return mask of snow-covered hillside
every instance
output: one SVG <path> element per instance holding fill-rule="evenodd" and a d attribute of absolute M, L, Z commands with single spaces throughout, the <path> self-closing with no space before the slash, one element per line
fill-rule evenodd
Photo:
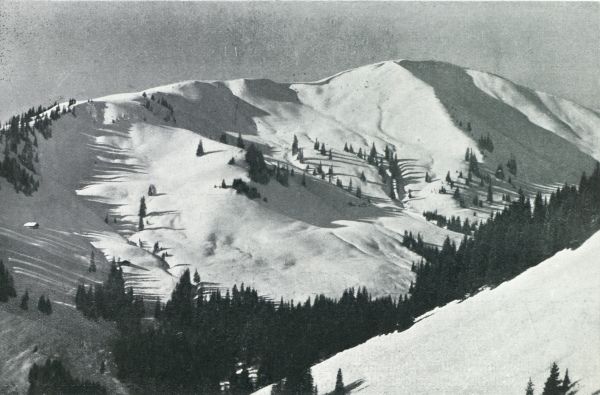
<path fill-rule="evenodd" d="M 400 245 L 405 231 L 422 234 L 426 242 L 440 245 L 447 235 L 457 241 L 464 236 L 427 222 L 421 213 L 427 210 L 476 222 L 504 206 L 500 196 L 551 190 L 558 184 L 577 182 L 582 171 L 590 170 L 600 153 L 597 141 L 598 114 L 570 102 L 527 90 L 495 76 L 437 62 L 387 61 L 350 70 L 311 83 L 279 83 L 268 80 L 188 81 L 132 93 L 117 94 L 92 100 L 80 97 L 73 110 L 53 122 L 51 139 L 38 138 L 40 189 L 31 196 L 16 194 L 6 180 L 0 177 L 0 256 L 13 272 L 18 292 L 28 289 L 36 298 L 43 292 L 70 312 L 63 315 L 73 321 L 73 296 L 78 283 L 90 284 L 104 280 L 110 259 L 130 262 L 124 266 L 127 284 L 146 297 L 166 299 L 184 268 L 198 271 L 203 281 L 225 287 L 242 282 L 273 298 L 301 299 L 320 293 L 338 297 L 346 287 L 366 286 L 373 295 L 404 295 L 412 279 L 411 263 L 421 258 Z M 239 133 L 247 145 L 254 142 L 262 149 L 268 162 L 295 169 L 287 187 L 272 179 L 268 185 L 256 185 L 262 198 L 253 200 L 221 186 L 223 179 L 230 186 L 234 178 L 249 179 L 243 151 L 235 145 Z M 345 143 L 367 154 L 374 143 L 380 158 L 386 145 L 398 159 L 402 180 L 383 181 L 377 167 L 343 149 Z M 478 206 L 471 204 L 473 196 L 485 201 L 487 189 L 476 180 L 467 185 L 466 149 L 471 149 L 484 173 L 492 175 L 494 201 Z M 514 156 L 519 169 L 510 182 L 493 177 L 496 168 Z M 148 207 L 143 230 L 138 229 L 138 210 L 142 195 Z M 445 178 L 448 173 L 466 201 L 461 208 Z M 478 149 L 477 140 L 488 135 L 494 142 L 494 152 Z M 292 155 L 293 135 L 297 137 L 305 159 Z M 95 251 L 98 273 L 88 273 L 90 252 Z M 0 319 L 11 321 L 16 314 L 1 307 Z M 331 178 L 312 175 L 318 166 L 332 173 Z M 313 149 L 316 141 L 325 145 L 326 156 Z M 194 153 L 201 139 L 206 154 L 199 157 Z M 39 222 L 39 229 L 24 228 L 24 222 Z M 16 357 L 24 350 L 12 347 L 8 356 Z M 158 190 L 154 196 L 147 196 L 151 184 Z M 57 319 L 56 336 L 65 332 Z M 160 252 L 153 255 L 153 245 L 159 242 Z M 84 332 L 81 341 L 89 341 L 90 331 Z M 27 357 L 23 367 L 39 357 Z M 301 181 L 307 166 L 305 187 Z M 47 354 L 54 351 L 48 340 Z M 218 141 L 226 134 L 227 144 Z M 363 196 L 355 196 L 359 186 Z"/>
<path fill-rule="evenodd" d="M 553 362 L 557 362 L 563 373 L 568 368 L 572 381 L 578 380 L 581 394 L 596 393 L 600 388 L 600 290 L 600 267 L 597 258 L 600 254 L 600 232 L 596 234 L 576 250 L 565 250 L 494 289 L 488 289 L 461 302 L 455 302 L 429 313 L 407 331 L 374 338 L 352 349 L 342 352 L 312 368 L 312 373 L 320 391 L 326 393 L 334 389 L 337 370 L 342 369 L 345 385 L 355 384 L 354 392 L 362 394 L 522 394 L 530 376 L 539 394 Z M 257 394 L 268 394 L 270 389 L 266 388 Z"/>
<path fill-rule="evenodd" d="M 66 207 L 84 206 L 94 214 L 71 217 L 72 226 L 57 231 L 84 236 L 107 257 L 130 261 L 128 281 L 142 294 L 166 298 L 183 267 L 197 268 L 203 280 L 229 286 L 243 281 L 274 297 L 302 298 L 322 292 L 335 297 L 346 287 L 365 285 L 376 295 L 404 293 L 411 279 L 410 263 L 419 258 L 399 245 L 404 231 L 421 232 L 428 242 L 440 244 L 447 234 L 456 239 L 462 237 L 425 221 L 421 212 L 437 210 L 444 215 L 458 215 L 476 222 L 504 206 L 500 194 L 514 195 L 519 187 L 530 193 L 577 180 L 582 171 L 592 168 L 589 145 L 563 139 L 571 129 L 565 122 L 560 129 L 504 105 L 505 95 L 489 102 L 472 96 L 477 93 L 490 99 L 493 90 L 504 92 L 514 85 L 494 76 L 435 62 L 388 61 L 346 71 L 313 83 L 282 84 L 266 80 L 238 80 L 223 82 L 189 81 L 129 94 L 119 94 L 75 104 L 76 116 L 63 117 L 53 125 L 54 137 L 40 144 L 41 190 L 31 198 L 23 199 L 2 188 L 9 206 L 2 225 L 19 234 L 23 222 L 35 219 L 44 227 L 57 223 L 54 217 L 67 215 Z M 294 168 L 297 175 L 286 188 L 274 181 L 257 187 L 264 198 L 252 201 L 219 186 L 224 179 L 229 185 L 234 178 L 247 178 L 243 151 L 234 146 L 238 132 L 247 143 L 254 142 L 266 152 L 268 161 Z M 468 165 L 464 159 L 467 148 L 472 149 L 485 172 L 492 173 L 511 156 L 515 156 L 520 170 L 511 183 L 494 178 L 495 202 L 477 208 L 469 203 L 474 195 L 485 201 L 487 188 L 465 182 Z M 380 155 L 386 146 L 397 156 L 402 173 L 402 185 L 384 183 L 376 167 L 341 149 L 346 144 L 367 153 L 374 143 Z M 592 137 L 598 116 L 590 110 L 575 118 L 565 101 L 556 102 L 554 119 L 578 118 L 568 124 Z M 447 172 L 461 190 L 467 205 L 461 208 L 451 193 L 438 193 L 443 186 L 452 192 L 444 180 Z M 149 213 L 144 231 L 137 231 L 139 199 L 145 195 Z M 491 134 L 496 149 L 492 152 L 477 149 L 477 138 Z M 291 153 L 291 142 L 295 134 L 304 153 L 303 164 Z M 312 176 L 312 169 L 320 165 L 334 174 L 331 179 Z M 150 252 L 157 241 L 167 254 L 166 263 Z M 332 151 L 331 159 L 312 149 L 316 140 Z M 207 155 L 196 158 L 194 149 L 201 138 Z M 308 165 L 307 187 L 300 186 L 300 176 Z M 158 195 L 150 197 L 146 193 L 150 184 L 157 186 Z M 25 214 L 35 205 L 45 208 L 34 216 Z M 527 109 L 525 95 L 513 106 Z M 229 145 L 217 142 L 223 133 L 229 135 Z M 363 199 L 354 197 L 357 185 L 361 187 Z M 345 189 L 334 186 L 339 179 Z M 236 165 L 226 164 L 233 156 Z"/>

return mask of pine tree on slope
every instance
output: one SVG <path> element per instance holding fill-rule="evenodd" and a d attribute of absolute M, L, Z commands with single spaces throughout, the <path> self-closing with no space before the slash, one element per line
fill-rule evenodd
<path fill-rule="evenodd" d="M 28 310 L 28 306 L 29 296 L 27 289 L 26 291 L 21 298 L 20 307 L 23 310 Z"/>
<path fill-rule="evenodd" d="M 561 382 L 559 376 L 560 376 L 560 372 L 557 364 L 554 362 L 551 367 L 550 374 L 547 379 L 545 383 L 542 395 L 561 395 Z"/>
<path fill-rule="evenodd" d="M 534 395 L 534 386 L 531 380 L 531 378 L 529 378 L 529 380 L 527 384 L 525 395 Z"/>
<path fill-rule="evenodd" d="M 341 368 L 339 368 L 337 374 L 335 387 L 333 395 L 343 395 L 345 394 L 345 390 L 343 380 L 342 372 Z"/>

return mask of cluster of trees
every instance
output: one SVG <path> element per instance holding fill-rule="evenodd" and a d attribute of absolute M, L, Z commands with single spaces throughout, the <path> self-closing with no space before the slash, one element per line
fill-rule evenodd
<path fill-rule="evenodd" d="M 309 367 L 318 360 L 363 342 L 372 336 L 408 327 L 411 323 L 405 300 L 395 300 L 390 297 L 373 299 L 365 288 L 346 290 L 340 299 L 332 299 L 321 295 L 302 303 L 286 302 L 282 300 L 278 303 L 259 297 L 258 292 L 252 288 L 235 286 L 224 294 L 219 291 L 204 291 L 202 285 L 191 283 L 190 273 L 186 270 L 175 288 L 169 301 L 164 306 L 157 302 L 155 309 L 156 324 L 145 329 L 139 322 L 141 314 L 132 314 L 130 310 L 135 301 L 128 299 L 122 284 L 118 288 L 122 295 L 107 297 L 106 283 L 104 287 L 104 299 L 115 312 L 106 319 L 123 320 L 137 319 L 138 324 L 118 325 L 120 329 L 113 351 L 120 377 L 140 385 L 151 385 L 164 391 L 212 393 L 217 392 L 221 381 L 228 380 L 233 393 L 246 394 L 261 386 L 287 378 L 279 384 L 280 393 L 297 393 L 311 382 Z M 76 304 L 88 317 L 87 306 L 91 303 L 98 305 L 96 291 L 83 303 L 83 297 L 91 292 L 79 288 Z M 249 380 L 248 373 L 253 366 L 258 368 L 257 377 Z M 121 279 L 114 270 L 111 277 Z"/>
<path fill-rule="evenodd" d="M 9 270 L 4 265 L 2 260 L 0 260 L 0 302 L 8 302 L 10 298 L 14 298 L 17 297 L 17 293 L 14 284 L 13 278 Z M 48 315 L 52 314 L 52 307 L 50 299 L 44 295 L 41 295 L 38 301 L 37 309 L 41 312 Z M 24 310 L 28 310 L 29 296 L 28 290 L 22 296 L 20 302 L 20 308 Z"/>
<path fill-rule="evenodd" d="M 577 386 L 577 382 L 571 382 L 569 375 L 568 368 L 562 380 L 560 378 L 560 371 L 558 366 L 555 361 L 551 367 L 549 375 L 544 385 L 543 391 L 541 395 L 575 395 L 578 391 L 575 387 Z M 526 386 L 525 395 L 534 395 L 534 386 L 530 378 Z"/>
<path fill-rule="evenodd" d="M 36 130 L 46 139 L 51 136 L 50 123 L 60 117 L 61 111 L 57 104 L 56 108 L 50 111 L 50 116 L 41 114 L 48 110 L 44 107 L 32 108 L 22 114 L 11 117 L 9 121 L 0 131 L 0 146 L 3 146 L 3 160 L 0 160 L 0 177 L 4 177 L 15 189 L 17 193 L 22 192 L 29 196 L 39 188 L 39 181 L 33 177 L 36 172 L 35 163 L 39 162 L 37 151 L 38 144 Z M 63 107 L 62 113 L 70 112 L 70 107 Z"/>
<path fill-rule="evenodd" d="M 47 359 L 45 363 L 40 365 L 34 363 L 29 372 L 28 377 L 29 384 L 28 395 L 43 395 L 66 394 L 72 394 L 77 395 L 81 394 L 96 395 L 107 394 L 106 389 L 98 383 L 94 383 L 86 380 L 80 380 L 73 377 L 66 369 L 60 360 Z"/>
<path fill-rule="evenodd" d="M 489 134 L 485 136 L 480 136 L 477 142 L 480 149 L 490 151 L 488 152 L 493 152 L 494 148 L 494 145 L 492 140 Z"/>
<path fill-rule="evenodd" d="M 544 199 L 539 192 L 533 203 L 519 190 L 519 198 L 511 203 L 501 212 L 494 214 L 485 224 L 480 224 L 472 237 L 465 237 L 458 247 L 447 238 L 441 249 L 425 246 L 420 236 L 416 240 L 410 233 L 403 244 L 423 256 L 426 261 L 415 267 L 416 279 L 410 290 L 412 311 L 418 315 L 465 295 L 475 292 L 484 285 L 494 285 L 511 278 L 565 248 L 576 247 L 600 227 L 600 165 L 597 165 L 592 175 L 588 178 L 584 173 L 578 187 L 566 185 L 552 193 L 549 199 Z"/>
<path fill-rule="evenodd" d="M 76 309 L 82 312 L 84 316 L 94 320 L 100 318 L 117 322 L 118 326 L 123 330 L 128 330 L 140 324 L 140 320 L 144 315 L 144 300 L 140 297 L 135 297 L 131 288 L 126 290 L 121 268 L 113 259 L 107 279 L 103 284 L 96 284 L 93 286 L 87 286 L 80 284 L 77 289 L 75 297 L 75 303 Z"/>
<path fill-rule="evenodd" d="M 469 163 L 469 178 L 468 176 L 469 181 L 473 181 L 471 179 L 471 174 L 477 176 L 477 177 L 481 177 L 481 175 L 478 162 L 476 156 L 470 148 L 467 148 L 465 155 L 465 161 Z"/>
<path fill-rule="evenodd" d="M 153 93 L 149 101 L 147 98 L 147 94 L 143 91 L 142 96 L 145 100 L 143 106 L 150 111 L 153 111 L 151 101 L 155 102 L 164 107 L 168 110 L 168 114 L 163 119 L 168 122 L 171 121 L 176 122 L 174 115 L 174 109 L 172 105 L 168 102 L 164 96 L 160 96 L 157 101 Z M 157 92 L 157 94 L 159 93 L 161 92 Z"/>
<path fill-rule="evenodd" d="M 252 187 L 250 186 L 240 178 L 237 178 L 233 180 L 231 187 L 239 193 L 246 195 L 249 199 L 253 199 L 260 198 L 261 196 L 256 187 Z M 222 187 L 227 187 L 223 179 Z"/>
<path fill-rule="evenodd" d="M 434 212 L 428 211 L 423 212 L 423 216 L 429 221 L 436 221 L 437 225 L 441 227 L 446 227 L 450 230 L 461 233 L 468 234 L 470 235 L 473 231 L 477 229 L 477 225 L 475 222 L 471 223 L 467 217 L 463 222 L 459 216 L 452 216 L 448 218 L 440 214 L 439 215 L 436 209 Z"/>
<path fill-rule="evenodd" d="M 2 260 L 0 258 L 0 302 L 8 302 L 9 298 L 13 298 L 17 296 L 16 291 L 14 285 L 14 281 L 12 276 L 10 272 L 4 265 Z"/>

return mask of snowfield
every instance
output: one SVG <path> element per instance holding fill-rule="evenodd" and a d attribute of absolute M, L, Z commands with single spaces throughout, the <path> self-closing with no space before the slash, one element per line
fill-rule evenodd
<path fill-rule="evenodd" d="M 581 394 L 596 393 L 600 388 L 600 282 L 600 266 L 597 259 L 600 254 L 600 231 L 576 250 L 565 250 L 494 289 L 487 289 L 464 301 L 451 303 L 428 314 L 408 330 L 374 338 L 359 346 L 342 352 L 312 368 L 312 374 L 320 392 L 326 393 L 334 389 L 337 370 L 342 369 L 345 385 L 358 384 L 352 393 L 384 395 L 417 394 L 522 394 L 530 376 L 536 387 L 536 393 L 540 393 L 552 363 L 556 361 L 561 369 L 561 377 L 567 367 L 572 381 L 578 380 Z M 256 394 L 268 395 L 271 389 L 266 388 Z"/>

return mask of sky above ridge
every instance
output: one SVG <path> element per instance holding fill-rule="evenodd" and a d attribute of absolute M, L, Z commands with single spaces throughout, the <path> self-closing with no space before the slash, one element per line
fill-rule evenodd
<path fill-rule="evenodd" d="M 5 120 L 11 115 L 32 106 L 72 97 L 83 99 L 114 93 L 140 90 L 176 81 L 193 79 L 216 80 L 242 78 L 268 78 L 278 81 L 307 81 L 319 79 L 349 68 L 389 59 L 435 59 L 498 74 L 524 85 L 567 98 L 594 109 L 600 109 L 600 3 L 551 2 L 495 3 L 328 2 L 194 3 L 34 2 L 0 2 L 0 119 Z"/>

